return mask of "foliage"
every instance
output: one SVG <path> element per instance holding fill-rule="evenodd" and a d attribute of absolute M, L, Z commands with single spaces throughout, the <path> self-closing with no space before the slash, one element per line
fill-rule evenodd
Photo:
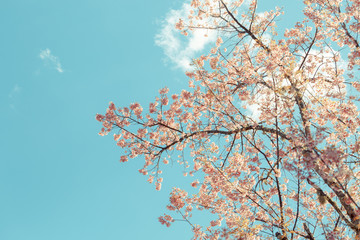
<path fill-rule="evenodd" d="M 185 35 L 199 28 L 217 32 L 218 38 L 215 45 L 207 55 L 201 56 L 193 61 L 194 71 L 186 73 L 190 80 L 188 89 L 169 97 L 167 88 L 159 90 L 160 96 L 150 105 L 147 113 L 143 113 L 143 108 L 136 102 L 129 107 L 117 108 L 112 102 L 104 115 L 98 114 L 96 118 L 103 124 L 101 136 L 115 130 L 114 138 L 118 146 L 126 150 L 125 155 L 121 156 L 121 162 L 126 162 L 130 158 L 144 156 L 146 162 L 140 172 L 148 177 L 148 182 L 154 182 L 157 190 L 161 189 L 161 167 L 171 161 L 177 161 L 186 166 L 188 173 L 199 178 L 191 184 L 197 191 L 192 195 L 181 189 L 173 188 L 167 209 L 181 215 L 191 226 L 195 239 L 314 239 L 360 239 L 360 170 L 358 130 L 360 123 L 358 106 L 360 51 L 358 35 L 360 31 L 360 0 L 304 0 L 304 19 L 279 37 L 276 30 L 276 17 L 282 14 L 280 9 L 257 14 L 257 0 L 247 5 L 240 0 L 192 0 L 188 19 L 180 19 L 176 27 Z M 209 226 L 199 226 L 191 221 L 192 211 L 207 211 L 215 215 Z M 174 221 L 172 216 L 165 214 L 159 221 L 168 226 Z"/>

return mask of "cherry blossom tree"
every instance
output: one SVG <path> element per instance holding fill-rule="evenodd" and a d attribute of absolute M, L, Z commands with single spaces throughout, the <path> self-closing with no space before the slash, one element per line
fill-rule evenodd
<path fill-rule="evenodd" d="M 360 0 L 304 0 L 304 19 L 280 35 L 276 27 L 277 17 L 283 13 L 279 8 L 267 12 L 257 13 L 257 1 L 253 0 L 248 6 L 241 0 L 192 0 L 188 18 L 179 20 L 175 27 L 185 35 L 200 29 L 217 32 L 218 38 L 209 53 L 193 60 L 193 71 L 185 73 L 189 78 L 189 87 L 176 94 L 169 96 L 167 88 L 160 89 L 159 94 L 145 112 L 138 102 L 118 109 L 112 101 L 105 114 L 95 116 L 103 125 L 100 136 L 112 132 L 117 145 L 125 150 L 121 162 L 142 156 L 146 161 L 140 173 L 148 176 L 148 181 L 160 190 L 162 182 L 162 167 L 172 161 L 183 165 L 187 172 L 194 180 L 191 185 L 194 193 L 176 187 L 172 190 L 166 214 L 159 218 L 161 223 L 168 226 L 180 217 L 189 224 L 196 239 L 360 239 L 360 143 L 358 131 L 360 123 L 358 106 L 360 86 L 359 79 L 360 53 L 359 39 L 360 27 Z M 210 212 L 213 217 L 207 226 L 201 226 L 193 221 L 192 215 L 203 211 Z"/>

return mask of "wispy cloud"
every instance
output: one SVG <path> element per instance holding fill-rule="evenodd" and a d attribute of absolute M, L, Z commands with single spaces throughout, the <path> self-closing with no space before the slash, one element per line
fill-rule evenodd
<path fill-rule="evenodd" d="M 61 65 L 59 58 L 51 54 L 51 53 L 50 49 L 46 48 L 45 50 L 41 50 L 39 57 L 46 63 L 44 64 L 49 64 L 57 70 L 58 72 L 63 73 L 64 71 Z"/>
<path fill-rule="evenodd" d="M 8 95 L 9 103 L 10 108 L 14 111 L 17 112 L 17 110 L 15 104 L 16 100 L 18 95 L 20 94 L 21 90 L 20 86 L 17 84 L 15 84 L 13 88 L 11 90 Z"/>
<path fill-rule="evenodd" d="M 14 98 L 19 92 L 20 94 L 21 89 L 18 84 L 15 84 L 14 86 L 8 95 L 9 98 Z"/>

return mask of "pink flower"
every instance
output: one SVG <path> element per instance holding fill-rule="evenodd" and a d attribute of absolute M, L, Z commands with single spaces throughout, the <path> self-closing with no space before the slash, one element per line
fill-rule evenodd
<path fill-rule="evenodd" d="M 157 103 L 150 103 L 149 106 L 149 112 L 151 113 L 155 113 L 156 111 L 156 109 Z"/>
<path fill-rule="evenodd" d="M 191 93 L 185 90 L 182 90 L 181 95 L 184 99 L 189 99 L 191 97 Z"/>
<path fill-rule="evenodd" d="M 149 183 L 153 183 L 154 178 L 155 177 L 150 175 L 148 178 L 148 180 L 147 180 Z"/>
<path fill-rule="evenodd" d="M 130 109 L 133 110 L 137 108 L 141 107 L 139 103 L 134 103 L 130 105 Z"/>
<path fill-rule="evenodd" d="M 126 145 L 126 143 L 124 139 L 122 139 L 117 142 L 117 146 L 121 147 L 125 147 Z"/>
<path fill-rule="evenodd" d="M 164 214 L 165 215 L 158 218 L 159 222 L 163 225 L 167 225 L 165 226 L 169 227 L 171 222 L 174 222 L 174 220 L 170 215 Z"/>
<path fill-rule="evenodd" d="M 118 141 L 121 136 L 121 134 L 114 134 L 114 140 L 117 141 Z"/>
<path fill-rule="evenodd" d="M 210 60 L 210 65 L 212 69 L 216 69 L 218 60 L 220 60 L 216 57 L 212 58 Z"/>
<path fill-rule="evenodd" d="M 161 189 L 161 183 L 160 182 L 156 182 L 155 184 L 156 186 L 156 190 L 160 191 Z"/>
<path fill-rule="evenodd" d="M 198 186 L 199 182 L 197 179 L 195 182 L 194 180 L 191 184 L 192 187 L 196 188 Z"/>
<path fill-rule="evenodd" d="M 220 221 L 218 220 L 214 221 L 211 221 L 210 224 L 212 227 L 219 225 L 220 225 Z"/>
<path fill-rule="evenodd" d="M 128 161 L 128 157 L 126 156 L 121 156 L 120 161 L 121 162 L 127 162 Z"/>
<path fill-rule="evenodd" d="M 116 109 L 116 108 L 113 102 L 110 102 L 109 107 L 110 110 L 115 111 Z"/>
<path fill-rule="evenodd" d="M 168 98 L 164 98 L 162 99 L 161 100 L 161 104 L 164 106 L 168 105 L 169 99 Z"/>
<path fill-rule="evenodd" d="M 196 77 L 194 76 L 196 75 L 192 72 L 186 72 L 185 74 L 190 78 Z"/>
<path fill-rule="evenodd" d="M 194 170 L 197 171 L 202 167 L 200 162 L 196 161 L 194 164 Z"/>
<path fill-rule="evenodd" d="M 166 87 L 159 90 L 160 95 L 161 94 L 165 94 L 168 93 L 169 89 Z"/>
<path fill-rule="evenodd" d="M 221 37 L 218 37 L 216 41 L 216 46 L 219 47 L 222 42 L 223 44 L 223 41 Z"/>
<path fill-rule="evenodd" d="M 175 28 L 179 30 L 183 30 L 184 28 L 184 21 L 182 19 L 178 19 L 180 20 L 176 23 Z"/>
<path fill-rule="evenodd" d="M 100 114 L 96 114 L 96 120 L 100 122 L 104 120 L 102 119 L 106 118 L 104 116 Z"/>

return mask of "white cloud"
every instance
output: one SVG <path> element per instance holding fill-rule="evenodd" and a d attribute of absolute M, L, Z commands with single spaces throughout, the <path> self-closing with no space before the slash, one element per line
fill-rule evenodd
<path fill-rule="evenodd" d="M 346 95 L 346 88 L 344 83 L 340 83 L 335 87 L 331 84 L 333 76 L 327 71 L 335 71 L 335 66 L 337 70 L 341 70 L 345 71 L 347 67 L 347 62 L 342 59 L 340 52 L 339 52 L 329 47 L 322 51 L 313 49 L 309 52 L 308 61 L 304 64 L 305 68 L 316 69 L 311 72 L 308 72 L 307 77 L 311 78 L 315 76 L 313 75 L 320 76 L 323 78 L 328 80 L 328 82 L 320 81 L 306 84 L 306 90 L 304 94 L 305 97 L 310 100 L 316 100 L 320 97 L 336 95 Z"/>
<path fill-rule="evenodd" d="M 45 64 L 49 64 L 53 66 L 57 71 L 61 73 L 64 72 L 64 71 L 59 60 L 57 56 L 52 55 L 50 49 L 46 48 L 45 50 L 41 50 L 39 57 L 44 60 Z"/>
<path fill-rule="evenodd" d="M 187 37 L 182 36 L 179 30 L 175 28 L 175 24 L 181 19 L 186 21 L 191 10 L 193 9 L 190 5 L 190 0 L 186 0 L 179 10 L 170 10 L 167 14 L 165 19 L 159 32 L 155 37 L 155 44 L 163 49 L 168 60 L 174 64 L 176 68 L 179 68 L 185 71 L 192 70 L 192 59 L 196 57 L 208 44 L 215 43 L 217 36 L 217 30 L 201 29 L 199 28 L 191 31 Z M 213 19 L 209 19 L 205 18 L 201 20 L 195 20 L 193 17 L 193 25 L 208 25 Z M 239 10 L 245 10 L 250 4 L 251 0 L 244 0 Z M 210 1 L 209 4 L 212 4 L 215 9 L 217 6 L 218 2 L 214 1 Z M 235 1 L 233 0 L 229 0 L 228 3 Z"/>
<path fill-rule="evenodd" d="M 294 69 L 294 78 L 300 77 L 309 79 L 321 76 L 323 80 L 319 80 L 312 82 L 306 82 L 301 88 L 303 92 L 304 102 L 319 102 L 323 97 L 327 98 L 335 96 L 344 96 L 346 93 L 346 89 L 345 84 L 341 83 L 341 82 L 335 85 L 331 83 L 333 76 L 327 71 L 335 71 L 335 65 L 338 70 L 346 70 L 347 63 L 341 57 L 340 53 L 330 48 L 326 48 L 325 51 L 321 51 L 313 49 L 309 52 L 307 60 L 304 65 L 305 67 L 304 76 L 297 76 L 296 72 L 300 65 L 301 58 Z M 254 91 L 254 101 L 250 103 L 248 102 L 244 105 L 247 110 L 248 116 L 255 121 L 258 122 L 261 114 L 260 105 L 257 103 L 265 103 L 272 99 L 273 91 L 262 85 L 257 85 Z M 278 89 L 289 87 L 291 83 L 286 79 L 277 79 L 276 82 Z M 286 96 L 285 91 L 283 96 L 293 98 L 293 94 Z M 270 105 L 273 109 L 275 102 L 270 101 Z M 265 78 L 265 82 L 272 82 L 272 80 Z M 302 80 L 298 82 L 304 82 L 304 80 Z"/>
<path fill-rule="evenodd" d="M 159 33 L 155 37 L 155 43 L 163 49 L 168 59 L 175 64 L 175 67 L 179 68 L 185 71 L 191 70 L 191 65 L 192 60 L 195 56 L 195 54 L 203 50 L 206 45 L 216 40 L 216 32 L 214 31 L 203 29 L 198 29 L 194 31 L 188 36 L 184 38 L 181 34 L 179 30 L 175 29 L 175 24 L 181 19 L 187 19 L 189 12 L 192 9 L 189 3 L 184 3 L 180 10 L 170 10 L 167 15 L 165 20 L 163 22 L 162 27 Z"/>

